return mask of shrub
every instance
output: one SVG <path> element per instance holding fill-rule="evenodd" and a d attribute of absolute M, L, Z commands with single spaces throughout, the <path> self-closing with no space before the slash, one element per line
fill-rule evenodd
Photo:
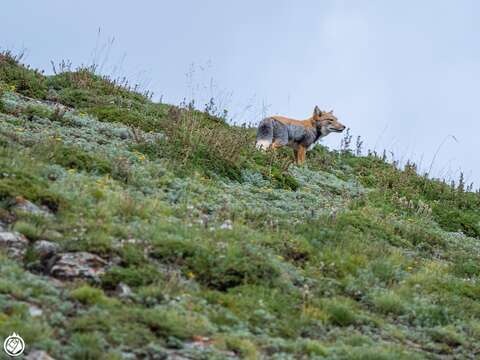
<path fill-rule="evenodd" d="M 23 55 L 15 56 L 9 51 L 0 53 L 0 80 L 11 86 L 15 87 L 16 91 L 23 95 L 30 97 L 44 99 L 47 93 L 47 88 L 44 76 L 39 72 L 26 67 L 20 64 L 20 61 Z"/>

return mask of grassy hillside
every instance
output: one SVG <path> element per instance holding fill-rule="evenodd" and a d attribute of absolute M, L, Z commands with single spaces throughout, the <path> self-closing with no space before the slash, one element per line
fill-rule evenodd
<path fill-rule="evenodd" d="M 473 359 L 480 356 L 480 196 L 461 185 L 455 187 L 417 174 L 414 164 L 400 170 L 376 156 L 354 156 L 351 151 L 331 152 L 320 146 L 308 154 L 306 167 L 293 166 L 289 150 L 265 153 L 254 150 L 254 129 L 228 126 L 219 116 L 153 102 L 144 94 L 92 73 L 92 69 L 66 70 L 50 77 L 24 66 L 8 53 L 0 54 L 0 172 L 0 334 L 2 339 L 15 330 L 26 340 L 26 353 L 41 349 L 57 359 L 375 359 Z"/>

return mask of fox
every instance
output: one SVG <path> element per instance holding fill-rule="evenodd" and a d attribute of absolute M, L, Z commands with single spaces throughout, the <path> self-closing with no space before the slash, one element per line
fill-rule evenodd
<path fill-rule="evenodd" d="M 293 147 L 295 159 L 297 165 L 303 165 L 305 161 L 306 152 L 312 149 L 318 140 L 333 132 L 340 133 L 344 131 L 346 126 L 339 122 L 336 116 L 333 115 L 333 111 L 321 111 L 318 106 L 315 106 L 312 116 L 305 120 L 297 120 L 282 116 L 275 115 L 264 118 L 258 125 L 256 139 L 256 148 L 262 150 L 266 150 L 270 148 L 275 149 L 285 146 Z"/>

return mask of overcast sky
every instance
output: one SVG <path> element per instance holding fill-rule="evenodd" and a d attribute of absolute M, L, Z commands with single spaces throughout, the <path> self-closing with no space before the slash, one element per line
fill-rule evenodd
<path fill-rule="evenodd" d="M 480 186 L 480 169 L 477 132 L 480 128 L 477 112 L 480 101 L 480 1 L 373 1 L 307 1 L 251 0 L 247 1 L 197 0 L 154 1 L 90 0 L 75 1 L 55 0 L 16 0 L 3 3 L 0 15 L 0 48 L 27 51 L 26 63 L 51 72 L 50 60 L 70 59 L 74 64 L 97 62 L 101 64 L 103 72 L 116 76 L 125 75 L 155 91 L 155 100 L 178 104 L 184 98 L 194 98 L 199 105 L 212 96 L 229 111 L 234 121 L 258 122 L 263 114 L 280 114 L 296 118 L 307 118 L 317 103 L 324 110 L 333 109 L 340 120 L 350 127 L 354 136 L 361 135 L 367 147 L 392 150 L 396 158 L 405 161 L 408 157 L 420 163 L 427 170 L 440 146 L 434 165 L 433 175 L 457 178 L 461 168 L 468 179 Z M 338 147 L 341 136 L 332 133 L 324 142 L 334 148 Z"/>

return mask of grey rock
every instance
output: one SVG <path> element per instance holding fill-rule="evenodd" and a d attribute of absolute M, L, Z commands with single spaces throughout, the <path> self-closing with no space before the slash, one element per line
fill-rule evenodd
<path fill-rule="evenodd" d="M 23 260 L 27 250 L 29 243 L 25 236 L 17 232 L 7 232 L 3 231 L 5 232 L 0 232 L 0 248 L 4 249 L 9 257 L 19 260 Z"/>
<path fill-rule="evenodd" d="M 25 359 L 28 360 L 56 360 L 44 351 L 40 350 L 33 350 L 33 351 L 29 353 Z"/>
<path fill-rule="evenodd" d="M 28 310 L 31 317 L 38 317 L 43 315 L 43 311 L 41 308 L 34 304 L 28 304 Z"/>
<path fill-rule="evenodd" d="M 123 140 L 126 140 L 130 138 L 131 137 L 130 134 L 129 130 L 125 128 L 122 128 L 117 130 L 118 137 Z"/>
<path fill-rule="evenodd" d="M 108 263 L 103 259 L 97 255 L 86 252 L 71 252 L 69 253 L 62 253 L 53 258 L 49 271 L 50 275 L 59 279 L 70 280 L 78 278 L 84 278 L 99 281 L 99 276 L 103 274 Z"/>
<path fill-rule="evenodd" d="M 123 298 L 127 298 L 131 296 L 132 296 L 133 293 L 131 289 L 127 284 L 120 282 L 117 286 L 115 292 L 118 297 Z"/>
<path fill-rule="evenodd" d="M 48 208 L 42 207 L 42 208 L 27 200 L 21 197 L 16 198 L 16 203 L 13 207 L 12 205 L 12 210 L 15 210 L 28 213 L 47 217 L 52 216 L 51 212 L 47 209 Z"/>
<path fill-rule="evenodd" d="M 35 254 L 39 256 L 42 259 L 44 259 L 52 256 L 59 252 L 60 246 L 56 243 L 44 240 L 40 240 L 36 242 L 35 242 L 33 246 L 33 250 Z"/>
<path fill-rule="evenodd" d="M 229 230 L 233 229 L 233 224 L 231 220 L 226 220 L 222 225 L 221 223 L 220 229 Z"/>

